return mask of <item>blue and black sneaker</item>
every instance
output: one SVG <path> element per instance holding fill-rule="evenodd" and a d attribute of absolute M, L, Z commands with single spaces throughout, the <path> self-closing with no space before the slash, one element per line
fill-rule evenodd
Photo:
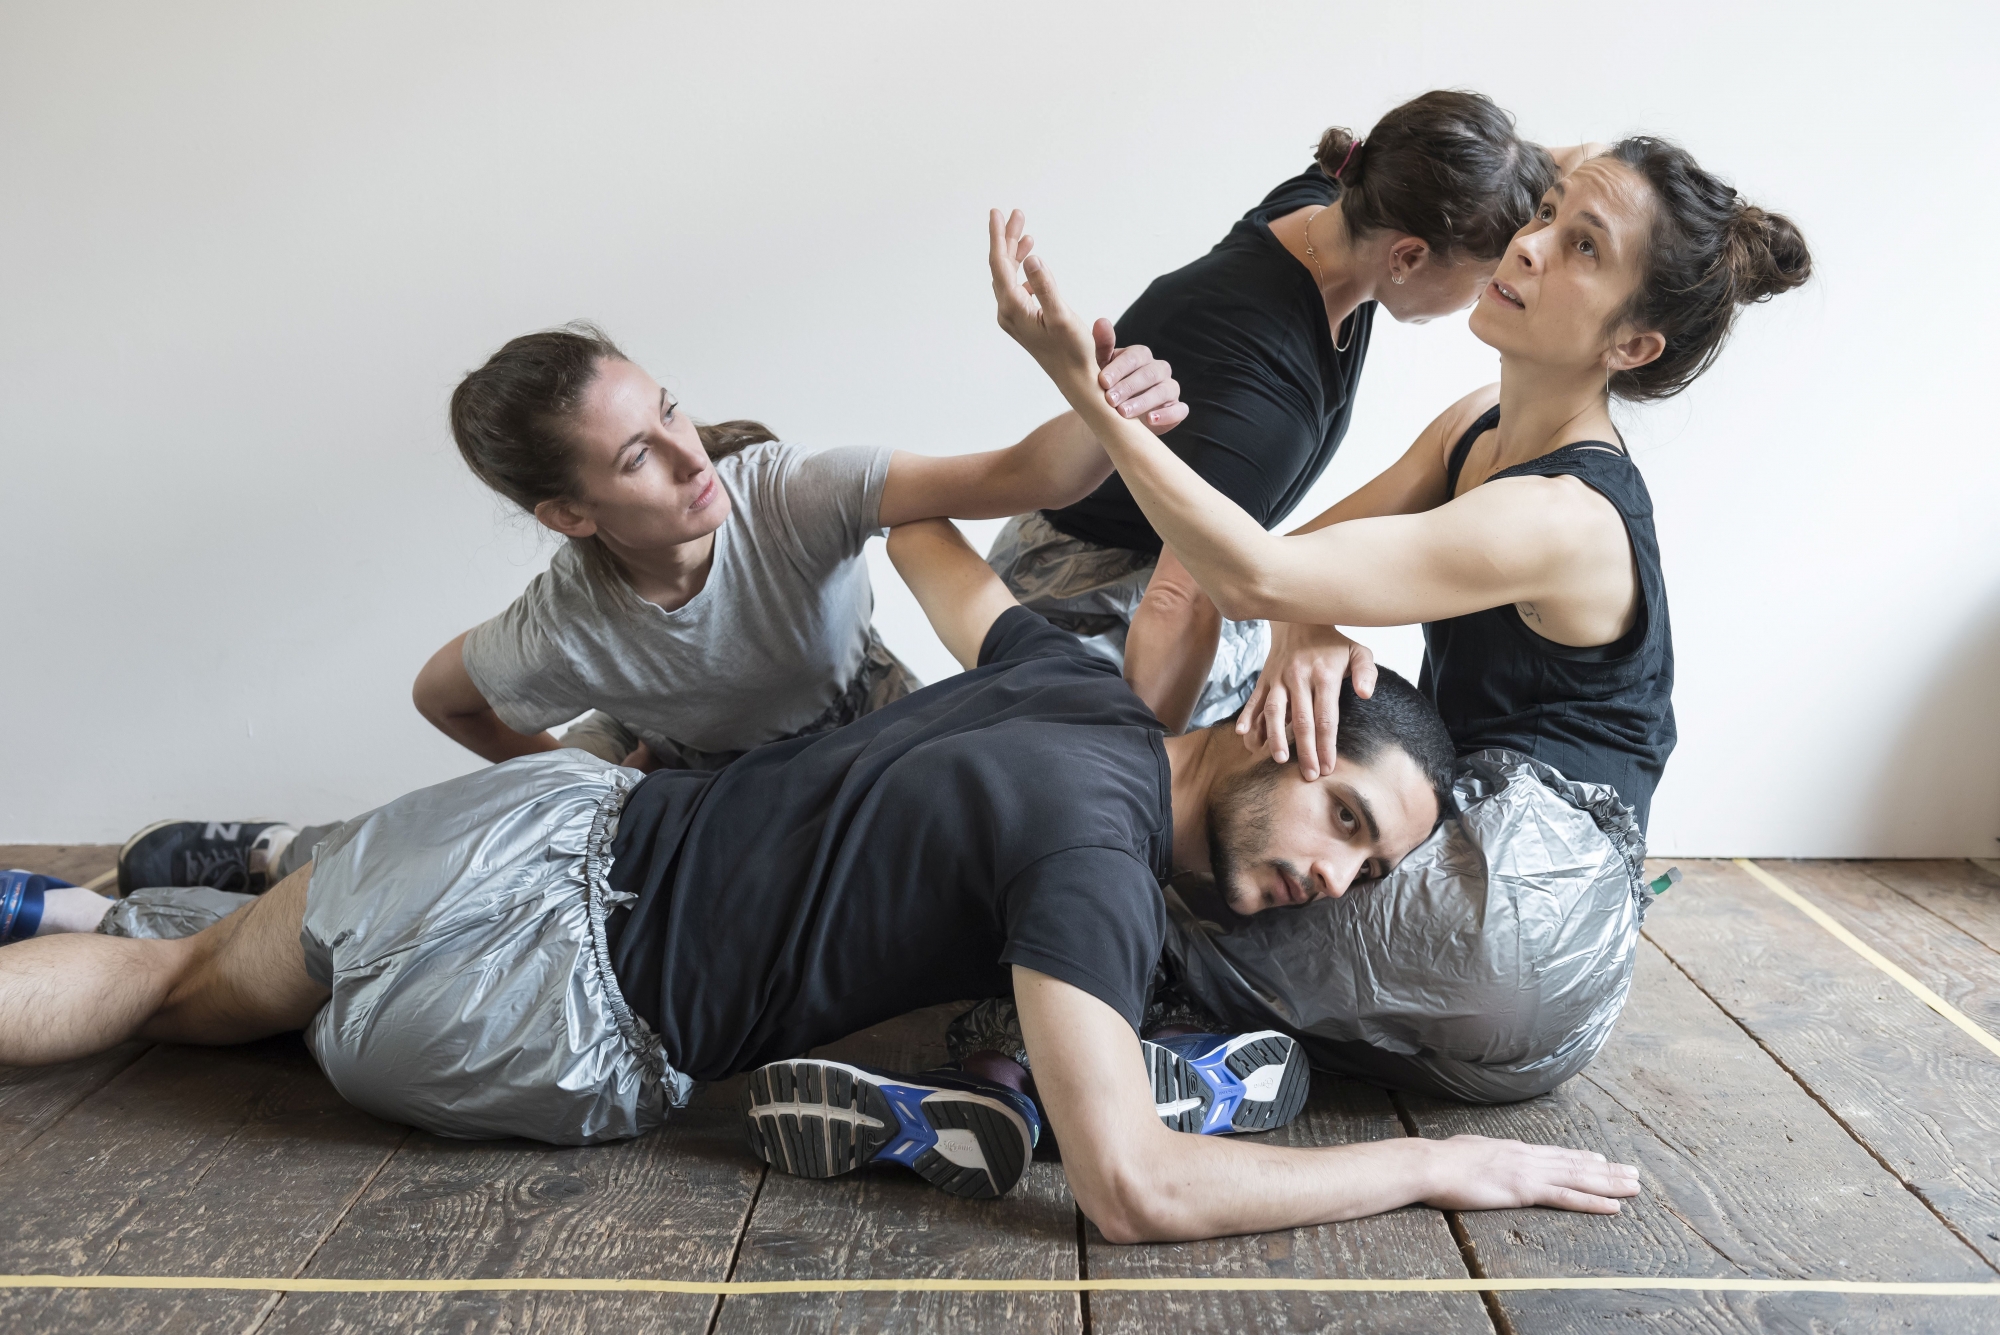
<path fill-rule="evenodd" d="M 1023 1176 L 1040 1133 L 1040 1118 L 1032 1100 L 1018 1091 L 951 1070 L 902 1075 L 830 1060 L 800 1059 L 771 1063 L 750 1073 L 745 1114 L 750 1149 L 777 1169 L 807 1178 L 828 1178 L 870 1163 L 901 1163 L 949 1194 L 973 1199 L 1004 1196 Z"/>
<path fill-rule="evenodd" d="M 1186 1034 L 1141 1041 L 1159 1117 L 1171 1129 L 1201 1134 L 1268 1131 L 1287 1124 L 1303 1109 L 1310 1087 L 1310 1072 L 1303 1052 L 1294 1038 L 1269 1030 L 1237 1035 Z"/>

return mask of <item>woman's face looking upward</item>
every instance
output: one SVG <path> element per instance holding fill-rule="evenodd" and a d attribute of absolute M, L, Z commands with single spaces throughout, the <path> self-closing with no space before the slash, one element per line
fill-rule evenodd
<path fill-rule="evenodd" d="M 1475 335 L 1507 356 L 1545 366 L 1580 369 L 1599 366 L 1606 374 L 1654 360 L 1665 345 L 1659 334 L 1634 329 L 1619 319 L 1644 277 L 1654 204 L 1650 187 L 1626 165 L 1602 156 L 1584 163 L 1545 195 L 1533 219 L 1516 234 L 1493 277 L 1478 298 L 1469 324 Z"/>

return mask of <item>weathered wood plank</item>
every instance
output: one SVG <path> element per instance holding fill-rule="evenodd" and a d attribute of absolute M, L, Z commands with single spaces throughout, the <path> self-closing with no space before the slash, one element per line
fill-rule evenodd
<path fill-rule="evenodd" d="M 331 1278 L 534 1277 L 724 1279 L 764 1167 L 743 1149 L 736 1119 L 737 1081 L 699 1090 L 691 1106 L 656 1132 L 632 1141 L 566 1149 L 524 1141 L 464 1142 L 414 1133 L 319 1250 L 306 1274 Z M 286 1295 L 263 1328 L 266 1333 L 403 1330 L 702 1331 L 709 1323 L 716 1300 L 696 1295 L 475 1293 L 428 1295 Z"/>
<path fill-rule="evenodd" d="M 1751 1276 L 1990 1281 L 1994 1273 L 1888 1173 L 1654 946 L 1640 951 L 1633 996 L 1616 1033 L 1590 1068 L 1552 1094 L 1511 1106 L 1479 1108 L 1411 1097 L 1408 1106 L 1424 1135 L 1475 1133 L 1591 1149 L 1640 1168 L 1645 1192 L 1611 1218 L 1544 1210 L 1468 1212 L 1461 1216 L 1483 1274 L 1494 1276 L 1624 1275 Z M 1518 1331 L 1601 1331 L 1609 1323 L 1661 1322 L 1677 1329 L 1736 1331 L 1819 1329 L 1960 1328 L 1994 1314 L 1948 1299 L 1860 1298 L 1781 1295 L 1551 1292 L 1499 1294 L 1499 1303 Z M 1676 919 L 1704 937 L 1731 935 L 1772 958 L 1798 944 L 1790 935 L 1753 922 L 1700 923 L 1685 885 L 1655 912 L 1649 929 Z"/>
<path fill-rule="evenodd" d="M 822 1182 L 771 1172 L 753 1213 L 732 1279 L 747 1281 L 792 1279 L 978 1277 L 1072 1279 L 1078 1276 L 1077 1215 L 1059 1164 L 1037 1159 L 1020 1185 L 1000 1201 L 955 1200 L 901 1169 L 868 1170 Z M 716 1329 L 721 1332 L 1081 1331 L 1083 1307 L 1075 1294 L 913 1294 L 741 1297 L 725 1300 Z M 943 1028 L 963 1006 L 948 1006 L 917 1013 L 819 1050 L 821 1055 L 912 1072 L 944 1060 Z"/>
<path fill-rule="evenodd" d="M 1163 1246 L 1116 1246 L 1091 1227 L 1087 1234 L 1087 1266 L 1090 1277 L 1146 1279 L 1186 1276 L 1257 1278 L 1463 1278 L 1465 1263 L 1442 1212 L 1414 1206 L 1369 1219 L 1263 1235 Z M 1224 1333 L 1237 1331 L 1462 1332 L 1490 1335 L 1491 1323 L 1477 1294 L 1167 1293 L 1091 1293 L 1089 1306 L 1093 1335 L 1150 1335 L 1159 1331 Z M 1325 1146 L 1401 1137 L 1406 1133 L 1386 1093 L 1374 1087 L 1318 1074 L 1306 1109 L 1291 1126 L 1256 1139 L 1287 1146 Z"/>
<path fill-rule="evenodd" d="M 294 1035 L 230 1049 L 154 1047 L 0 1168 L 0 1269 L 11 1273 L 295 1275 L 405 1133 L 349 1107 L 332 1091 Z M 128 1331 L 243 1329 L 268 1300 L 261 1294 L 0 1291 L 0 1329 L 89 1328 Z"/>
<path fill-rule="evenodd" d="M 1881 863 L 1761 860 L 1759 867 L 1804 894 L 1868 943 L 1989 1031 L 2000 1032 L 2000 953 L 1893 887 Z"/>
<path fill-rule="evenodd" d="M 2000 1176 L 2000 1061 L 1850 949 L 1730 863 L 1693 866 L 1676 895 L 1649 923 L 1648 933 L 1713 998 L 1752 1033 L 1850 1129 L 1988 1259 L 2000 1266 Z M 1872 881 L 1853 864 L 1777 864 L 1767 867 L 1928 985 L 1988 1024 L 2000 1015 L 2000 964 L 1984 947 Z"/>
<path fill-rule="evenodd" d="M 1953 859 L 1928 861 L 1914 860 L 1879 861 L 1851 864 L 1951 924 L 1996 952 L 2000 952 L 2000 874 L 1969 860 Z"/>
<path fill-rule="evenodd" d="M 0 844 L 0 869 L 17 868 L 52 875 L 77 884 L 84 884 L 98 875 L 115 870 L 119 846 L 86 844 L 59 845 Z"/>
<path fill-rule="evenodd" d="M 137 1060 L 149 1045 L 135 1041 L 104 1053 L 55 1066 L 34 1068 L 0 1066 L 0 1166 L 39 1136 L 58 1119 Z"/>

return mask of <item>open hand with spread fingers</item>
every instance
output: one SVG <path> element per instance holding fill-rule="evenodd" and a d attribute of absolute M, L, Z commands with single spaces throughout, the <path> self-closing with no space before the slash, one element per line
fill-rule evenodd
<path fill-rule="evenodd" d="M 1434 1147 L 1430 1177 L 1434 1186 L 1421 1199 L 1437 1209 L 1503 1209 L 1542 1206 L 1589 1213 L 1614 1214 L 1620 1211 L 1619 1199 L 1638 1195 L 1641 1189 L 1637 1169 L 1593 1152 L 1471 1135 L 1461 1135 L 1427 1143 Z"/>
<path fill-rule="evenodd" d="M 1085 385 L 1097 385 L 1098 362 L 1092 330 L 1063 302 L 1045 263 L 1032 254 L 1033 240 L 1026 232 L 1025 215 L 1017 209 L 1004 218 L 997 208 L 989 213 L 989 257 L 999 325 L 1036 360 L 1067 395 Z"/>

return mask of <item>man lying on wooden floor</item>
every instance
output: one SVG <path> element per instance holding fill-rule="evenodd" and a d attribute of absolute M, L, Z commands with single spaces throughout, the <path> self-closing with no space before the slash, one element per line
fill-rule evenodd
<path fill-rule="evenodd" d="M 684 1102 L 694 1082 L 750 1071 L 749 1140 L 776 1167 L 826 1177 L 871 1162 L 901 1162 L 956 1195 L 998 1196 L 1019 1180 L 1041 1125 L 1035 1104 L 1012 1086 L 957 1070 L 900 1076 L 794 1055 L 886 1018 L 942 1001 L 1013 993 L 1040 1095 L 1079 1206 L 1114 1241 L 1167 1240 L 1290 1228 L 1428 1202 L 1451 1209 L 1546 1205 L 1608 1213 L 1638 1190 L 1636 1171 L 1589 1153 L 1467 1136 L 1294 1149 L 1174 1132 L 1180 1108 L 1155 1102 L 1161 1080 L 1238 1110 L 1214 1129 L 1269 1127 L 1298 1111 L 1306 1082 L 1290 1038 L 1275 1034 L 1169 1040 L 1143 1054 L 1136 1030 L 1167 926 L 1160 885 L 1178 869 L 1209 872 L 1239 914 L 1331 895 L 1393 866 L 1432 832 L 1454 757 L 1430 705 L 1392 673 L 1341 717 L 1337 764 L 1314 783 L 1247 752 L 1227 727 L 1171 738 L 1108 664 L 1022 607 L 947 522 L 895 529 L 889 551 L 950 651 L 970 669 L 834 732 L 768 745 L 719 772 L 663 771 L 646 778 L 573 750 L 522 758 L 411 794 L 340 828 L 304 867 L 244 909 L 181 941 L 64 934 L 0 950 L 0 1064 L 53 1064 L 133 1038 L 220 1045 L 300 1028 L 332 1084 L 363 1109 L 446 1135 L 588 1142 L 642 1134 Z"/>

